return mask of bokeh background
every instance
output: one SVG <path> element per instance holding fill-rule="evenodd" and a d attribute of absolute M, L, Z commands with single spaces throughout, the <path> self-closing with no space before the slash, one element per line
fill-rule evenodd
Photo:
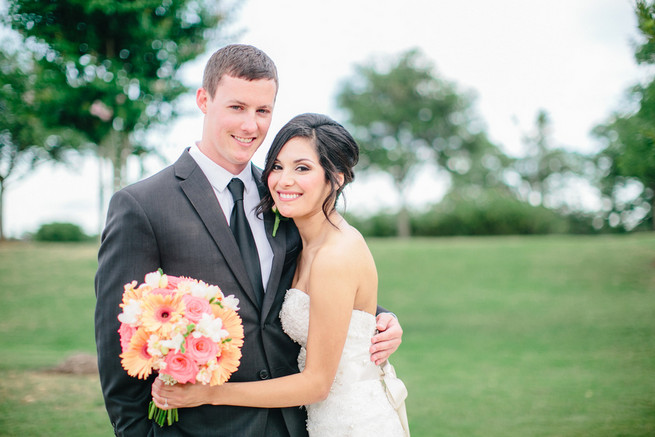
<path fill-rule="evenodd" d="M 143 141 L 160 155 L 128 159 L 123 185 L 155 172 L 174 161 L 199 136 L 201 119 L 194 101 L 194 91 L 200 84 L 203 66 L 212 51 L 229 41 L 259 46 L 274 59 L 280 72 L 281 83 L 270 135 L 255 160 L 260 166 L 275 131 L 295 114 L 308 111 L 325 113 L 350 126 L 348 115 L 336 100 L 343 83 L 352 82 L 357 75 L 357 66 L 375 63 L 382 70 L 410 49 L 419 49 L 425 62 L 432 63 L 434 76 L 453 83 L 460 95 L 471 96 L 475 122 L 493 144 L 510 157 L 525 157 L 530 151 L 523 138 L 535 134 L 539 112 L 547 114 L 548 147 L 586 154 L 597 154 L 607 145 L 591 133 L 597 125 L 609 123 L 613 114 L 634 110 L 634 99 L 627 93 L 631 87 L 652 80 L 652 66 L 635 61 L 635 49 L 645 40 L 637 25 L 634 2 L 627 0 L 532 1 L 504 0 L 493 2 L 474 0 L 465 2 L 395 1 L 334 1 L 326 4 L 296 0 L 273 2 L 252 0 L 244 2 L 215 2 L 223 11 L 230 11 L 203 53 L 181 66 L 177 77 L 191 89 L 176 100 L 174 105 L 180 116 L 143 134 Z M 8 178 L 4 199 L 4 229 L 7 236 L 17 238 L 36 231 L 40 225 L 55 221 L 74 222 L 93 235 L 102 225 L 105 207 L 112 190 L 110 163 L 98 161 L 92 153 L 68 154 L 65 164 L 45 162 L 25 176 L 19 172 Z M 348 193 L 350 212 L 363 214 L 398 210 L 403 201 L 419 211 L 439 202 L 450 188 L 448 172 L 430 165 L 415 168 L 402 196 L 396 191 L 387 171 L 360 173 Z M 598 187 L 586 178 L 573 181 L 557 196 L 577 210 L 609 213 Z M 628 187 L 623 194 L 632 200 L 640 188 Z M 1 1 L 0 10 L 7 10 L 7 0 Z M 105 195 L 99 199 L 100 187 Z"/>
<path fill-rule="evenodd" d="M 277 63 L 281 82 L 270 134 L 254 161 L 261 166 L 274 133 L 292 116 L 306 111 L 326 113 L 350 128 L 362 147 L 362 160 L 342 208 L 366 237 L 379 269 L 379 302 L 397 314 L 404 329 L 403 343 L 391 360 L 410 391 L 406 404 L 413 436 L 506 437 L 655 436 L 655 234 L 652 227 L 655 186 L 655 2 L 638 0 L 360 1 L 167 0 L 0 0 L 0 185 L 2 189 L 0 271 L 0 436 L 106 436 L 112 433 L 99 386 L 95 357 L 93 314 L 96 256 L 107 203 L 113 191 L 170 165 L 200 135 L 201 119 L 193 98 L 209 54 L 222 45 L 235 42 L 257 45 Z M 34 37 L 47 37 L 51 47 Z"/>

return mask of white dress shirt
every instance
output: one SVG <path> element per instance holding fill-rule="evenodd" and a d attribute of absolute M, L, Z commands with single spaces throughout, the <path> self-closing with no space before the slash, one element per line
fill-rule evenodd
<path fill-rule="evenodd" d="M 255 210 L 260 201 L 259 193 L 252 172 L 252 163 L 245 168 L 238 176 L 232 174 L 203 154 L 197 146 L 190 148 L 189 153 L 197 163 L 211 184 L 229 225 L 234 202 L 233 198 L 227 187 L 232 178 L 238 177 L 244 184 L 244 208 L 256 245 L 260 262 L 263 283 L 265 292 L 272 267 L 273 253 L 267 238 L 263 218 L 256 215 Z"/>

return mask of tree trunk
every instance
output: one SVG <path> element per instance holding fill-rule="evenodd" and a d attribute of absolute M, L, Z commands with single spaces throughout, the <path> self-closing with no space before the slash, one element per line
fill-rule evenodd
<path fill-rule="evenodd" d="M 113 131 L 106 144 L 107 155 L 112 165 L 112 194 L 123 188 L 125 181 L 125 173 L 127 160 L 132 152 L 131 143 L 130 145 L 129 137 L 121 132 Z"/>
<path fill-rule="evenodd" d="M 411 230 L 409 213 L 406 207 L 404 201 L 398 214 L 397 223 L 397 237 L 405 239 L 411 237 Z"/>
<path fill-rule="evenodd" d="M 100 239 L 104 228 L 105 212 L 105 200 L 104 191 L 105 185 L 103 167 L 104 159 L 99 153 L 98 158 L 98 213 L 97 234 Z"/>
<path fill-rule="evenodd" d="M 0 179 L 0 242 L 5 241 L 4 230 L 4 202 L 3 204 L 4 196 L 4 178 Z"/>
<path fill-rule="evenodd" d="M 411 229 L 409 213 L 406 198 L 407 186 L 406 181 L 408 175 L 404 174 L 399 177 L 395 177 L 394 181 L 397 191 L 399 194 L 401 203 L 397 218 L 397 237 L 404 239 L 411 237 Z"/>

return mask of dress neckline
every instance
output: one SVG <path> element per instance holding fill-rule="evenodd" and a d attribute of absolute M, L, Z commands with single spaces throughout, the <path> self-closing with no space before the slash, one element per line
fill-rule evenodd
<path fill-rule="evenodd" d="M 371 314 L 366 311 L 352 308 L 354 309 L 351 310 L 356 313 L 361 313 L 368 316 L 372 317 L 375 321 L 377 319 L 376 315 Z M 296 288 L 291 288 L 287 290 L 287 292 L 296 291 L 307 297 L 307 299 L 310 299 L 310 295 L 304 291 L 300 289 Z"/>

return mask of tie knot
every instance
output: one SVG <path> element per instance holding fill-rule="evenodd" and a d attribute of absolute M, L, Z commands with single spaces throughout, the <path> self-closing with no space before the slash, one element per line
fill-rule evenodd
<path fill-rule="evenodd" d="M 228 183 L 228 188 L 232 195 L 235 202 L 240 201 L 238 200 L 243 200 L 244 184 L 239 178 L 234 178 Z"/>

